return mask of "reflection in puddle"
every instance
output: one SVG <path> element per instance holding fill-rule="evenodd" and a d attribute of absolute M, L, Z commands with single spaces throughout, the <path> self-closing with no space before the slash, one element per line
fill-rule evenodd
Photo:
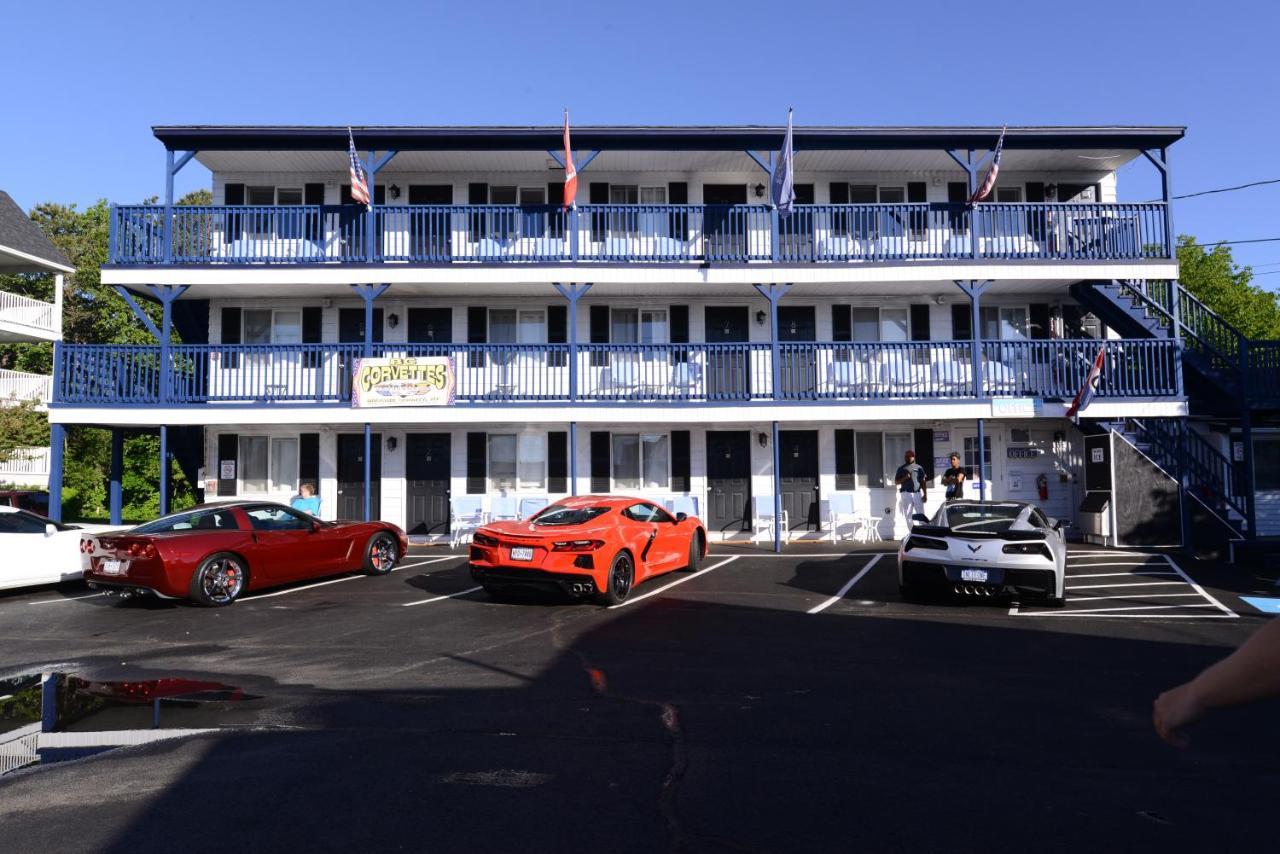
<path fill-rule="evenodd" d="M 166 678 L 116 681 L 88 680 L 67 673 L 29 674 L 0 678 L 0 775 L 30 765 L 80 758 L 127 744 L 138 744 L 224 725 L 222 704 L 255 700 L 260 698 L 220 682 L 179 678 Z M 168 729 L 160 730 L 162 709 Z"/>

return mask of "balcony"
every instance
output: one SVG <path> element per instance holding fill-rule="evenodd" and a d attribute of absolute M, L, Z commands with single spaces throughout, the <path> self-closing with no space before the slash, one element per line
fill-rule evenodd
<path fill-rule="evenodd" d="M 25 372 L 0 369 L 0 405 L 34 400 L 43 405 L 49 402 L 51 392 L 52 380 L 50 376 Z"/>
<path fill-rule="evenodd" d="M 168 229 L 164 205 L 114 206 L 110 223 L 110 264 L 121 266 L 155 265 L 404 263 L 408 264 L 595 263 L 725 263 L 846 264 L 868 262 L 1045 260 L 1054 261 L 1145 261 L 1170 259 L 1164 203 L 985 203 L 972 207 L 954 204 L 799 205 L 790 217 L 781 217 L 767 205 L 587 205 L 568 212 L 558 208 L 478 205 L 352 206 L 186 206 L 174 208 Z"/>
<path fill-rule="evenodd" d="M 780 402 L 973 400 L 973 348 L 978 346 L 983 364 L 982 398 L 1023 397 L 1070 399 L 1082 385 L 1100 344 L 1107 352 L 1098 398 L 1182 397 L 1173 339 L 1078 340 L 831 343 L 780 343 L 775 372 L 772 346 L 766 343 L 629 345 L 625 344 L 382 344 L 374 345 L 375 357 L 450 357 L 455 373 L 455 405 L 717 403 L 764 404 Z M 72 406 L 181 406 L 211 404 L 292 405 L 351 405 L 352 370 L 363 351 L 362 344 L 305 344 L 301 345 L 174 345 L 169 350 L 167 370 L 159 346 L 109 345 L 58 345 L 56 355 L 54 404 Z"/>
<path fill-rule="evenodd" d="M 60 319 L 58 309 L 54 304 L 7 292 L 0 291 L 0 342 L 31 342 L 56 340 L 61 336 Z"/>

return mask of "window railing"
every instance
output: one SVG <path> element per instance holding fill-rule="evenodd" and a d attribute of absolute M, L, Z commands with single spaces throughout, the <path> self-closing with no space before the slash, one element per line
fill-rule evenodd
<path fill-rule="evenodd" d="M 374 344 L 375 357 L 451 357 L 455 379 L 455 405 L 564 402 L 646 403 L 650 402 L 743 403 L 770 401 L 920 400 L 1025 397 L 1070 399 L 1082 385 L 1100 346 L 1107 357 L 1097 395 L 1101 398 L 1180 397 L 1173 339 L 1101 340 L 981 341 L 983 394 L 973 393 L 973 342 L 780 342 L 777 366 L 769 343 L 593 344 Z M 364 344 L 295 344 L 287 345 L 172 345 L 169 370 L 163 370 L 159 346 L 57 345 L 54 405 L 351 404 L 352 374 Z"/>
<path fill-rule="evenodd" d="M 934 203 L 798 206 L 786 217 L 766 205 L 585 205 L 573 210 L 543 205 L 400 205 L 365 207 L 352 205 L 236 206 L 179 206 L 172 209 L 172 228 L 166 241 L 163 205 L 115 206 L 111 216 L 110 263 L 121 265 L 241 263 L 296 264 L 402 262 L 406 263 L 719 262 L 837 263 L 928 260 L 1137 260 L 1170 258 L 1163 203 L 983 203 L 976 206 Z"/>

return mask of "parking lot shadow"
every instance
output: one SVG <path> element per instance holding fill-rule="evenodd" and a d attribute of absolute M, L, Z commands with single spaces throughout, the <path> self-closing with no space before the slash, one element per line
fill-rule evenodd
<path fill-rule="evenodd" d="M 1156 740 L 1149 719 L 1153 696 L 1224 654 L 1221 645 L 1097 636 L 1046 629 L 868 616 L 817 615 L 683 599 L 657 599 L 623 611 L 459 609 L 459 635 L 424 637 L 386 621 L 384 647 L 361 649 L 370 662 L 396 663 L 380 685 L 345 690 L 299 685 L 269 674 L 236 676 L 234 650 L 219 659 L 218 679 L 261 693 L 305 698 L 304 727 L 240 730 L 123 752 L 0 780 L 0 815 L 9 851 L 265 851 L 714 851 L 941 850 L 952 851 L 1211 850 L 1263 850 L 1275 841 L 1259 798 L 1273 786 L 1280 736 L 1272 722 L 1275 706 L 1226 714 L 1200 727 L 1190 752 L 1176 752 Z M 279 674 L 314 665 L 296 637 L 270 664 Z"/>

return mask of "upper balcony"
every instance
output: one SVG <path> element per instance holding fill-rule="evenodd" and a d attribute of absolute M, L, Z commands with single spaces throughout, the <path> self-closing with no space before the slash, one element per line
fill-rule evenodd
<path fill-rule="evenodd" d="M 166 149 L 168 184 L 164 205 L 118 206 L 112 212 L 109 260 L 102 277 L 109 284 L 243 285 L 248 274 L 258 286 L 337 286 L 369 280 L 368 266 L 379 265 L 387 282 L 502 281 L 560 281 L 566 267 L 585 264 L 598 282 L 685 282 L 859 281 L 881 276 L 885 265 L 907 269 L 894 275 L 930 278 L 1079 278 L 1079 264 L 1091 264 L 1100 278 L 1174 278 L 1176 270 L 1169 223 L 1166 149 L 1184 133 L 1178 127 L 1008 128 L 995 190 L 975 206 L 966 202 L 986 174 L 1000 128 L 799 127 L 794 130 L 796 209 L 785 217 L 768 203 L 783 127 L 582 127 L 571 130 L 579 184 L 575 207 L 565 208 L 562 127 L 360 127 L 351 130 L 373 194 L 372 208 L 351 204 L 347 127 L 155 127 Z M 193 160 L 211 171 L 214 206 L 173 206 L 171 177 Z M 1161 190 L 1131 203 L 1117 197 L 1116 170 L 1144 156 L 1157 168 Z M 662 267 L 637 276 L 632 266 Z"/>
<path fill-rule="evenodd" d="M 866 262 L 956 261 L 1146 261 L 1171 259 L 1164 203 L 931 203 L 799 205 L 789 217 L 766 205 L 586 205 L 573 210 L 543 206 L 465 205 L 395 205 L 366 208 L 352 205 L 186 206 L 167 209 L 161 205 L 115 206 L 111 217 L 109 261 L 114 265 L 302 264 L 387 263 L 428 264 L 722 263 L 847 264 Z"/>
<path fill-rule="evenodd" d="M 54 246 L 40 229 L 6 193 L 0 190 L 0 274 L 52 274 L 54 279 L 54 302 L 50 303 L 13 293 L 0 292 L 0 342 L 48 342 L 61 340 L 61 312 L 64 275 L 76 272 L 63 253 Z"/>

